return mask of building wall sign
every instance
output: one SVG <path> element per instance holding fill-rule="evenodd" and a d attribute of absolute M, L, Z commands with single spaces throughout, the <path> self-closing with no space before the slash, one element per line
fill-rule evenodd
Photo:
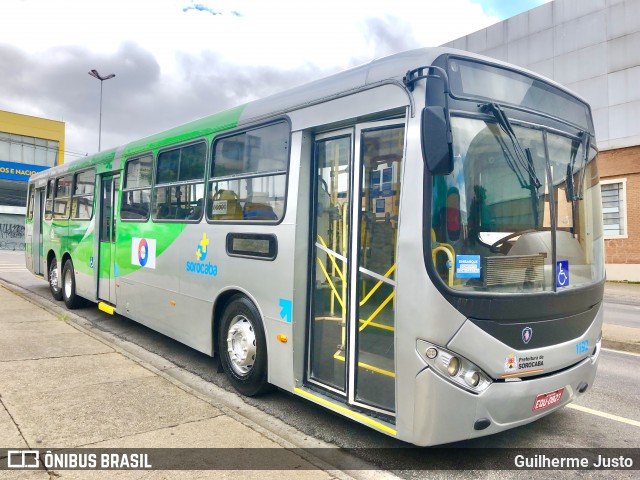
<path fill-rule="evenodd" d="M 27 182 L 32 174 L 40 172 L 49 168 L 48 166 L 36 165 L 2 161 L 0 159 L 0 179 L 14 180 Z"/>

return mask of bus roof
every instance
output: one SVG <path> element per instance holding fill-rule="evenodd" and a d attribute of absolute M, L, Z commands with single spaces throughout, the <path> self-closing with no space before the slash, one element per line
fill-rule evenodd
<path fill-rule="evenodd" d="M 350 69 L 223 111 L 216 113 L 134 141 L 109 150 L 101 152 L 34 174 L 30 179 L 37 180 L 109 162 L 119 162 L 121 158 L 145 153 L 174 144 L 199 138 L 219 132 L 279 115 L 364 89 L 372 87 L 383 82 L 396 82 L 403 87 L 402 80 L 408 70 L 431 65 L 436 58 L 444 54 L 454 54 L 512 68 L 515 66 L 498 60 L 468 52 L 444 47 L 433 47 L 412 50 L 383 57 Z M 561 85 L 535 73 L 518 67 L 522 72 L 551 84 L 585 103 L 585 101 Z"/>

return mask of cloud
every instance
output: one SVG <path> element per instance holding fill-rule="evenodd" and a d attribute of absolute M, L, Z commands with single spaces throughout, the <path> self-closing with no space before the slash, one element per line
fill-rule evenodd
<path fill-rule="evenodd" d="M 97 148 L 100 82 L 88 75 L 88 71 L 95 68 L 103 75 L 116 72 L 116 78 L 103 82 L 102 146 L 109 148 L 155 133 L 312 80 L 328 73 L 310 65 L 290 70 L 261 65 L 239 67 L 213 52 L 194 54 L 180 53 L 177 57 L 178 74 L 170 76 L 164 75 L 158 62 L 152 53 L 133 42 L 125 42 L 113 54 L 97 54 L 85 48 L 72 46 L 53 48 L 41 54 L 29 54 L 13 46 L 0 44 L 0 76 L 3 80 L 2 109 L 47 118 L 65 121 L 67 140 L 67 149 L 76 152 L 93 153 Z"/>
<path fill-rule="evenodd" d="M 306 9 L 292 9 L 289 1 L 220 0 L 91 0 L 89 9 L 87 0 L 5 0 L 0 3 L 0 77 L 2 81 L 0 109 L 66 121 L 66 145 L 69 150 L 93 152 L 97 145 L 100 82 L 86 74 L 94 68 L 104 75 L 115 72 L 116 77 L 103 83 L 104 88 L 102 145 L 109 148 L 257 98 L 263 97 L 385 55 L 413 48 L 440 44 L 489 25 L 498 19 L 484 15 L 481 7 L 470 0 L 426 1 L 418 14 L 414 0 L 394 0 L 392 8 L 387 0 L 368 0 L 365 9 L 360 3 L 341 0 L 325 0 Z"/>
<path fill-rule="evenodd" d="M 194 3 L 194 4 L 183 8 L 183 12 L 186 12 L 190 10 L 194 10 L 203 12 L 207 12 L 213 15 L 214 16 L 223 14 L 220 12 L 215 11 L 211 8 L 199 3 Z"/>
<path fill-rule="evenodd" d="M 382 17 L 368 18 L 365 22 L 364 35 L 367 41 L 373 48 L 374 57 L 379 57 L 412 49 L 422 47 L 421 43 L 414 37 L 410 25 L 401 19 L 391 16 Z"/>
<path fill-rule="evenodd" d="M 214 10 L 213 8 L 206 5 L 202 3 L 195 3 L 194 0 L 191 0 L 192 5 L 187 6 L 182 9 L 183 12 L 187 12 L 191 10 L 202 12 L 209 13 L 214 16 L 224 15 L 225 13 L 222 11 Z M 243 14 L 236 10 L 232 10 L 228 12 L 228 14 L 235 17 L 243 17 Z"/>

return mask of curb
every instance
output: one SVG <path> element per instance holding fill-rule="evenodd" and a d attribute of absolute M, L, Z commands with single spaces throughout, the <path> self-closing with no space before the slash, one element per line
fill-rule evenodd
<path fill-rule="evenodd" d="M 640 306 L 640 298 L 635 297 L 631 296 L 608 294 L 610 295 L 605 294 L 603 298 L 603 302 L 614 304 L 619 304 Z"/>
<path fill-rule="evenodd" d="M 611 350 L 615 350 L 623 352 L 635 353 L 640 354 L 640 343 L 625 342 L 609 339 L 603 337 L 602 346 L 603 347 Z"/>

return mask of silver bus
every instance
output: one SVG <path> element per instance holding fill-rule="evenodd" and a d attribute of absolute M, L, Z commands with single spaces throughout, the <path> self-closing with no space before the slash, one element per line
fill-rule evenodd
<path fill-rule="evenodd" d="M 26 235 L 28 268 L 48 281 L 54 297 L 73 309 L 87 299 L 108 312 L 128 317 L 209 355 L 217 355 L 233 386 L 244 395 L 258 395 L 276 386 L 393 437 L 419 445 L 432 445 L 487 435 L 529 423 L 575 400 L 593 384 L 600 350 L 604 275 L 601 203 L 594 129 L 589 104 L 563 87 L 536 74 L 502 62 L 451 49 L 432 48 L 393 55 L 35 175 L 30 180 Z"/>

